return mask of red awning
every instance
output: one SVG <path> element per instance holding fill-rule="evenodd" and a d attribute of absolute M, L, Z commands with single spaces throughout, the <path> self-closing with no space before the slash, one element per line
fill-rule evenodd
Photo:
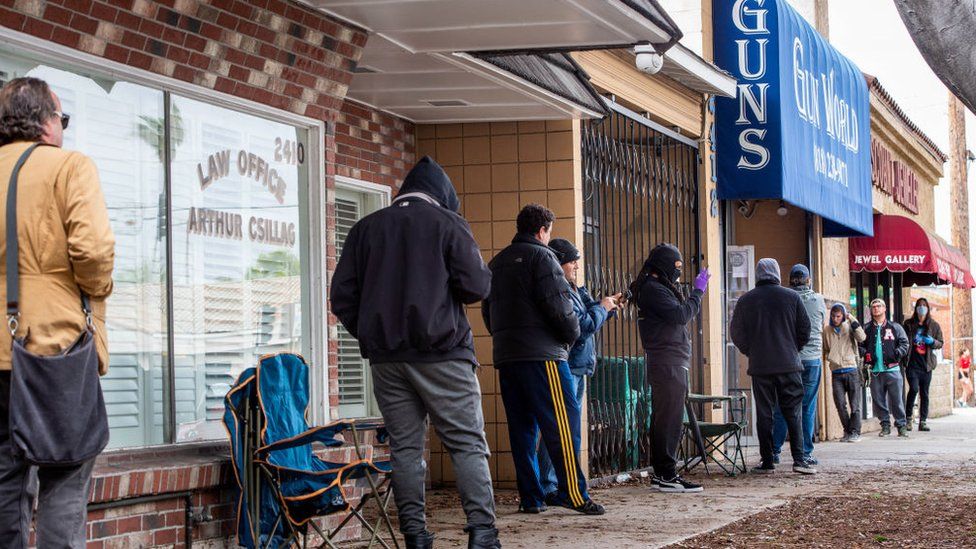
<path fill-rule="evenodd" d="M 928 231 L 909 218 L 895 215 L 874 215 L 874 236 L 849 239 L 850 268 L 852 272 L 878 272 L 887 271 L 912 274 L 911 282 L 918 283 L 950 284 L 960 288 L 976 288 L 976 282 L 970 272 L 968 262 L 961 251 L 945 242 L 942 238 Z"/>

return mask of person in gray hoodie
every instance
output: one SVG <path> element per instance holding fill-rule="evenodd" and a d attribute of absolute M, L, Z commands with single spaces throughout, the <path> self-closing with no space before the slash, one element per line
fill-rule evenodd
<path fill-rule="evenodd" d="M 817 398 L 821 380 L 823 345 L 823 332 L 828 319 L 824 296 L 812 290 L 810 270 L 804 265 L 798 264 L 793 266 L 790 273 L 790 287 L 799 294 L 810 321 L 810 339 L 800 352 L 800 358 L 803 368 L 802 374 L 804 391 L 801 414 L 804 432 L 803 449 L 805 460 L 815 465 L 817 461 L 812 455 L 814 447 L 813 440 L 817 407 Z M 778 407 L 774 412 L 774 462 L 778 463 L 781 450 L 787 434 L 787 425 Z"/>
<path fill-rule="evenodd" d="M 787 424 L 793 461 L 793 471 L 804 474 L 816 474 L 815 466 L 805 460 L 802 447 L 803 433 L 801 414 L 803 394 L 802 366 L 799 353 L 810 340 L 810 320 L 799 294 L 780 285 L 780 269 L 775 259 L 763 258 L 758 262 L 756 270 L 757 286 L 740 298 L 735 307 L 730 327 L 731 337 L 736 347 L 748 357 L 748 373 L 751 377 L 756 407 L 756 427 L 760 445 L 761 464 L 751 470 L 756 473 L 772 473 L 775 469 L 773 458 L 773 409 L 780 408 Z"/>

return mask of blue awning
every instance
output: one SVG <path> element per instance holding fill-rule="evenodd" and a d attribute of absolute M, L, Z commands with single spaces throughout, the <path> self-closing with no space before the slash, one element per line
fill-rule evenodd
<path fill-rule="evenodd" d="M 715 63 L 740 81 L 735 99 L 716 98 L 716 170 L 719 199 L 781 199 L 824 218 L 824 236 L 869 236 L 873 235 L 870 142 L 869 90 L 860 70 L 834 48 L 784 0 L 714 0 L 713 11 Z"/>

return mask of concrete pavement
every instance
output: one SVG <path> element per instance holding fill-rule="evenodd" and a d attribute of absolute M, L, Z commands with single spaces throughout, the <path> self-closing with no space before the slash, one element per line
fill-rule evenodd
<path fill-rule="evenodd" d="M 714 475 L 706 477 L 699 471 L 690 476 L 706 486 L 703 494 L 666 495 L 651 490 L 644 481 L 591 490 L 593 498 L 607 507 L 607 514 L 601 517 L 582 516 L 564 509 L 552 509 L 541 515 L 518 514 L 513 492 L 498 492 L 498 522 L 503 546 L 507 548 L 578 547 L 661 547 L 723 526 L 766 509 L 784 504 L 792 497 L 836 493 L 840 490 L 878 490 L 895 485 L 900 471 L 904 471 L 906 482 L 912 482 L 908 472 L 919 467 L 942 469 L 950 476 L 961 467 L 976 465 L 976 409 L 957 409 L 954 415 L 930 421 L 930 433 L 911 432 L 909 439 L 879 438 L 876 433 L 865 435 L 863 442 L 855 444 L 833 442 L 817 444 L 814 455 L 820 460 L 819 475 L 805 476 L 791 473 L 788 458 L 774 475 L 763 476 L 747 474 L 736 478 Z M 466 545 L 466 537 L 462 532 L 464 520 L 454 489 L 442 489 L 429 494 L 430 529 L 439 536 L 434 547 L 461 547 Z M 758 461 L 758 448 L 748 448 L 747 461 L 751 467 Z M 924 490 L 925 486 L 906 486 L 905 489 Z"/>

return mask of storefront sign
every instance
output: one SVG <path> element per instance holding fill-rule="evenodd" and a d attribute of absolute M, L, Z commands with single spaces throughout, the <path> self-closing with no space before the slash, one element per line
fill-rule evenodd
<path fill-rule="evenodd" d="M 737 98 L 717 99 L 718 186 L 721 199 L 782 199 L 825 218 L 825 233 L 829 236 L 871 235 L 872 215 L 869 141 L 870 137 L 868 87 L 859 69 L 829 44 L 784 0 L 716 0 L 713 5 L 716 63 L 739 79 Z"/>
<path fill-rule="evenodd" d="M 243 150 L 234 152 L 230 150 L 223 150 L 210 155 L 204 163 L 198 163 L 197 170 L 201 191 L 205 189 L 230 173 L 232 163 L 236 168 L 238 175 L 252 179 L 260 183 L 275 197 L 279 204 L 284 203 L 284 197 L 286 190 L 286 183 L 276 170 L 270 167 L 269 162 L 253 153 Z"/>
<path fill-rule="evenodd" d="M 872 138 L 871 143 L 872 182 L 880 191 L 893 197 L 894 201 L 912 213 L 917 214 L 919 210 L 917 204 L 919 183 L 916 174 L 906 164 L 894 159 L 891 151 L 876 139 Z"/>
<path fill-rule="evenodd" d="M 205 208 L 190 207 L 187 231 L 192 234 L 235 240 L 243 240 L 245 232 L 250 241 L 263 244 L 293 247 L 296 241 L 296 227 L 294 223 L 254 216 L 249 217 L 245 226 L 244 218 L 241 214 Z"/>

